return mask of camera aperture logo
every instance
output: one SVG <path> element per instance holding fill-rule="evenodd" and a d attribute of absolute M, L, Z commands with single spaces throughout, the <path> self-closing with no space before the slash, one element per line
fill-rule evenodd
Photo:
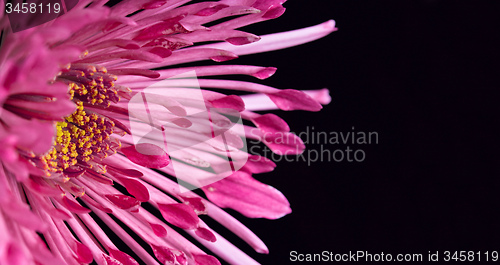
<path fill-rule="evenodd" d="M 280 155 L 274 152 L 267 146 L 257 145 L 262 139 L 266 139 L 266 135 L 261 134 L 256 131 L 251 132 L 254 136 L 252 141 L 255 141 L 249 151 L 252 154 L 270 158 L 274 161 L 285 160 L 289 162 L 295 162 L 299 161 L 307 162 L 308 166 L 316 162 L 339 162 L 360 163 L 365 161 L 367 157 L 367 153 L 363 147 L 369 145 L 379 145 L 379 134 L 375 131 L 371 131 L 367 132 L 358 130 L 353 126 L 350 131 L 318 131 L 313 127 L 307 127 L 305 131 L 298 133 L 292 133 L 299 137 L 295 138 L 290 137 L 290 133 L 273 133 L 272 136 L 274 143 L 298 146 L 304 144 L 308 147 L 302 152 L 299 150 L 289 150 Z"/>
<path fill-rule="evenodd" d="M 192 71 L 157 82 L 138 92 L 130 99 L 128 106 L 130 126 L 132 135 L 124 138 L 131 144 L 135 144 L 136 151 L 144 155 L 168 154 L 171 160 L 168 165 L 160 169 L 177 178 L 181 192 L 203 187 L 229 176 L 240 169 L 247 162 L 248 158 L 244 128 L 240 114 L 236 109 L 224 108 L 224 104 L 218 104 L 228 96 L 209 91 L 201 90 L 195 72 Z"/>

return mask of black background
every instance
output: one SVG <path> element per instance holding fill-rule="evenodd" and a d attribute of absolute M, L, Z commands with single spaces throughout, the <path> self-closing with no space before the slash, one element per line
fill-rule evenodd
<path fill-rule="evenodd" d="M 264 240 L 270 249 L 270 255 L 252 254 L 252 250 L 227 233 L 222 233 L 262 264 L 290 264 L 290 251 L 301 253 L 320 253 L 325 250 L 340 253 L 360 250 L 375 253 L 422 253 L 426 258 L 428 251 L 489 251 L 500 250 L 499 208 L 500 192 L 498 138 L 499 132 L 499 62 L 498 41 L 500 21 L 498 1 L 386 0 L 382 1 L 310 0 L 286 2 L 287 12 L 279 19 L 246 28 L 250 32 L 261 34 L 289 30 L 321 23 L 331 18 L 336 20 L 339 31 L 319 41 L 290 49 L 240 58 L 238 62 L 279 67 L 276 75 L 262 82 L 280 88 L 309 89 L 330 88 L 333 101 L 319 113 L 297 112 L 276 112 L 290 124 L 293 132 L 301 132 L 312 126 L 318 131 L 349 132 L 354 125 L 356 131 L 379 132 L 379 145 L 356 146 L 366 152 L 366 160 L 361 163 L 316 162 L 309 166 L 304 162 L 279 162 L 274 172 L 254 177 L 281 190 L 290 201 L 293 213 L 278 220 L 249 220 L 236 213 L 238 218 Z M 331 149 L 345 149 L 346 145 L 326 145 Z M 320 146 L 312 144 L 307 148 L 319 150 Z"/>

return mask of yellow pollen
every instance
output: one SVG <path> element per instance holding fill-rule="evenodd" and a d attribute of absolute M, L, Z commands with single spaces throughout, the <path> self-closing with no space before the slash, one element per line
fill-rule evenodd
<path fill-rule="evenodd" d="M 89 65 L 82 68 L 76 67 L 72 69 L 70 65 L 61 71 L 57 79 L 66 80 L 69 88 L 68 92 L 70 99 L 74 101 L 76 105 L 76 110 L 63 121 L 56 124 L 56 131 L 53 148 L 43 156 L 39 157 L 40 165 L 45 171 L 47 176 L 50 177 L 52 173 L 62 172 L 72 166 L 79 164 L 89 168 L 95 168 L 95 165 L 99 165 L 99 161 L 115 153 L 117 148 L 121 146 L 120 142 L 110 137 L 115 127 L 114 122 L 109 119 L 91 111 L 85 109 L 85 105 L 98 105 L 102 107 L 109 107 L 112 103 L 116 103 L 120 100 L 120 96 L 130 92 L 131 90 L 122 86 L 115 87 L 115 82 L 118 78 L 114 75 L 108 74 L 106 68 L 96 65 Z M 82 56 L 86 56 L 87 52 Z"/>

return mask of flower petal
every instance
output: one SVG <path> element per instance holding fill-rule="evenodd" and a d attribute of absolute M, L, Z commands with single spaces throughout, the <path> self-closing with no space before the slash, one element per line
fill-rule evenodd
<path fill-rule="evenodd" d="M 149 223 L 152 229 L 156 236 L 160 237 L 164 237 L 167 236 L 167 231 L 162 225 L 151 223 Z"/>
<path fill-rule="evenodd" d="M 196 235 L 203 239 L 208 241 L 211 242 L 216 242 L 216 238 L 214 234 L 209 230 L 208 229 L 199 227 L 195 231 Z"/>
<path fill-rule="evenodd" d="M 133 162 L 139 165 L 150 168 L 161 168 L 166 166 L 170 163 L 170 159 L 166 152 L 161 148 L 155 145 L 147 143 L 140 143 L 135 146 L 131 146 L 127 147 L 121 149 L 121 151 L 128 158 Z"/>
<path fill-rule="evenodd" d="M 180 228 L 185 229 L 195 229 L 199 221 L 198 217 L 194 211 L 190 206 L 183 204 L 162 204 L 158 203 L 159 209 L 166 221 Z"/>
<path fill-rule="evenodd" d="M 294 110 L 317 111 L 322 110 L 322 105 L 317 101 L 301 91 L 289 89 L 285 90 L 282 90 L 278 92 L 274 93 L 267 93 L 268 97 L 281 109 L 287 111 Z"/>
<path fill-rule="evenodd" d="M 130 211 L 134 211 L 137 210 L 140 205 L 140 202 L 136 199 L 129 196 L 124 195 L 120 194 L 109 194 L 105 195 L 105 197 L 116 206 L 121 209 Z"/>
<path fill-rule="evenodd" d="M 238 96 L 234 95 L 230 95 L 230 96 L 223 97 L 215 100 L 210 101 L 215 108 L 225 108 L 237 110 L 239 112 L 244 111 L 245 107 L 243 100 Z"/>
<path fill-rule="evenodd" d="M 260 218 L 277 219 L 291 212 L 291 210 L 288 202 L 281 192 L 270 186 L 261 183 L 254 179 L 247 172 L 238 171 L 230 176 L 208 186 L 203 188 L 204 192 L 211 201 L 221 207 L 231 208 L 238 211 L 248 217 L 253 218 Z"/>
<path fill-rule="evenodd" d="M 148 202 L 150 198 L 149 193 L 146 187 L 139 181 L 135 179 L 123 178 L 119 178 L 120 182 L 124 185 L 128 192 L 138 200 L 142 202 Z"/>
<path fill-rule="evenodd" d="M 302 29 L 262 36 L 260 41 L 241 46 L 235 46 L 225 42 L 205 45 L 199 47 L 206 48 L 212 48 L 230 51 L 238 55 L 243 55 L 252 54 L 282 49 L 295 46 L 316 40 L 325 36 L 336 30 L 335 25 L 335 21 L 330 20 L 321 24 Z M 269 16 L 280 14 L 274 12 L 281 10 L 277 9 L 273 11 L 270 10 Z"/>
<path fill-rule="evenodd" d="M 276 115 L 272 114 L 268 113 L 270 114 L 265 114 L 253 119 L 252 121 L 264 132 L 288 132 L 291 130 L 290 129 L 287 123 L 282 119 Z"/>
<path fill-rule="evenodd" d="M 139 265 L 139 263 L 132 258 L 132 257 L 125 253 L 121 251 L 110 248 L 109 250 L 111 257 L 112 257 L 120 262 L 124 265 Z"/>
<path fill-rule="evenodd" d="M 193 257 L 197 265 L 221 265 L 221 264 L 215 257 L 208 255 L 198 255 L 194 254 Z"/>
<path fill-rule="evenodd" d="M 176 260 L 175 256 L 174 255 L 170 249 L 160 246 L 158 246 L 151 244 L 151 248 L 153 249 L 153 252 L 156 257 L 161 263 L 162 264 L 174 264 Z"/>

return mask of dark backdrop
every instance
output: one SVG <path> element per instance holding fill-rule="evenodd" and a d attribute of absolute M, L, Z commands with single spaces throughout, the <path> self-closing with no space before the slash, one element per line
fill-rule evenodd
<path fill-rule="evenodd" d="M 268 244 L 270 255 L 251 254 L 262 264 L 290 264 L 290 250 L 302 253 L 319 253 L 324 250 L 339 253 L 361 250 L 373 253 L 421 253 L 427 255 L 428 251 L 460 250 L 487 251 L 500 250 L 499 207 L 500 198 L 499 147 L 499 62 L 498 41 L 500 21 L 498 1 L 391 0 L 379 1 L 308 0 L 286 2 L 287 12 L 279 19 L 248 28 L 250 32 L 261 34 L 294 29 L 320 23 L 332 18 L 336 20 L 339 31 L 321 40 L 291 49 L 241 58 L 239 62 L 278 67 L 277 75 L 263 82 L 281 88 L 309 89 L 330 88 L 333 101 L 319 113 L 300 112 L 278 113 L 289 122 L 293 131 L 301 132 L 314 125 L 316 131 L 337 132 L 362 131 L 379 133 L 379 143 L 370 145 L 350 145 L 351 149 L 362 149 L 367 155 L 362 163 L 334 162 L 281 162 L 273 173 L 257 175 L 256 178 L 281 190 L 290 201 L 294 213 L 275 221 L 241 219 Z M 347 145 L 323 145 L 331 150 L 345 149 Z M 320 151 L 321 145 L 311 144 L 308 149 Z M 246 251 L 252 253 L 243 243 L 233 240 Z"/>

